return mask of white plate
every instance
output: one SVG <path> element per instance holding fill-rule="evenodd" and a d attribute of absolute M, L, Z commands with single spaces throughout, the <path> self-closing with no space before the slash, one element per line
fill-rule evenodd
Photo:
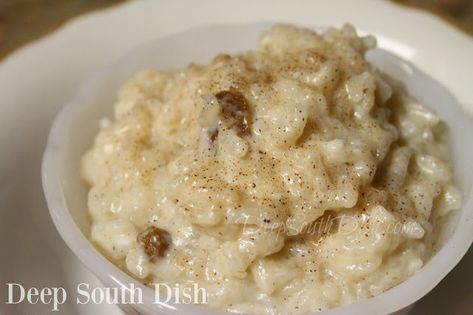
<path fill-rule="evenodd" d="M 265 20 L 290 22 L 302 25 L 340 25 L 349 20 L 361 30 L 375 34 L 379 39 L 379 45 L 409 60 L 436 79 L 445 84 L 466 108 L 473 113 L 473 101 L 469 77 L 473 71 L 473 40 L 428 14 L 403 8 L 383 1 L 300 0 L 296 1 L 204 1 L 181 2 L 135 1 L 104 11 L 90 14 L 74 20 L 50 36 L 18 51 L 0 65 L 0 250 L 0 314 L 47 314 L 52 306 L 22 304 L 5 306 L 6 292 L 5 282 L 17 282 L 29 287 L 64 286 L 70 295 L 68 304 L 61 307 L 64 314 L 120 314 L 118 307 L 105 305 L 76 305 L 74 293 L 78 283 L 87 282 L 92 286 L 99 285 L 93 276 L 85 270 L 63 243 L 52 224 L 45 206 L 40 181 L 40 161 L 50 123 L 58 109 L 64 104 L 83 80 L 96 70 L 114 61 L 134 47 L 158 37 L 172 34 L 204 24 L 257 22 Z M 463 314 L 472 309 L 472 267 L 473 253 L 470 253 L 442 284 L 414 307 L 413 314 L 436 313 Z"/>

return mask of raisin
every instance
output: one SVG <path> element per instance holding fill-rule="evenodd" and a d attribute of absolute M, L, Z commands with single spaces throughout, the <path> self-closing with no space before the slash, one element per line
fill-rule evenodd
<path fill-rule="evenodd" d="M 145 252 L 149 257 L 152 260 L 158 257 L 162 257 L 169 246 L 171 242 L 171 237 L 169 233 L 165 230 L 153 226 L 148 228 L 142 232 L 138 234 L 137 238 L 137 242 L 142 246 Z"/>
<path fill-rule="evenodd" d="M 243 136 L 248 135 L 250 131 L 248 120 L 249 120 L 249 108 L 248 103 L 244 95 L 238 91 L 234 89 L 218 92 L 215 96 L 219 104 L 222 109 L 223 116 L 226 122 L 230 128 L 236 127 L 238 135 Z"/>
<path fill-rule="evenodd" d="M 217 140 L 218 136 L 219 130 L 218 128 L 213 128 L 209 133 L 209 139 L 211 143 L 213 143 Z"/>

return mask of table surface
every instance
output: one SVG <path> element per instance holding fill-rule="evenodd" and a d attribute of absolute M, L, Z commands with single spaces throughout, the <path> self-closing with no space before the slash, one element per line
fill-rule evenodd
<path fill-rule="evenodd" d="M 48 34 L 58 28 L 71 18 L 78 15 L 94 10 L 100 9 L 123 2 L 128 0 L 63 0 L 59 1 L 55 0 L 2 0 L 0 3 L 0 59 L 13 51 L 17 48 L 33 40 Z M 473 1 L 469 0 L 391 0 L 402 5 L 412 6 L 427 10 L 442 17 L 463 30 L 473 35 Z"/>

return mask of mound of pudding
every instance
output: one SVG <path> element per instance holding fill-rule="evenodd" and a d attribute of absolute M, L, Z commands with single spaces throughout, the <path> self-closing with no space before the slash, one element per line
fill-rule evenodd
<path fill-rule="evenodd" d="M 119 92 L 113 120 L 104 119 L 93 146 L 82 159 L 82 173 L 90 188 L 88 204 L 92 225 L 91 238 L 104 255 L 119 267 L 148 285 L 155 283 L 179 284 L 182 289 L 196 283 L 206 291 L 209 306 L 236 312 L 263 314 L 299 314 L 341 306 L 377 295 L 398 284 L 418 271 L 433 253 L 436 239 L 446 215 L 460 206 L 461 195 L 453 184 L 446 126 L 433 111 L 408 96 L 401 84 L 379 72 L 364 59 L 366 50 L 375 46 L 374 37 L 359 37 L 351 26 L 328 30 L 322 34 L 288 25 L 276 25 L 262 36 L 257 50 L 235 55 L 219 54 L 208 66 L 193 65 L 177 70 L 146 70 L 130 80 Z"/>

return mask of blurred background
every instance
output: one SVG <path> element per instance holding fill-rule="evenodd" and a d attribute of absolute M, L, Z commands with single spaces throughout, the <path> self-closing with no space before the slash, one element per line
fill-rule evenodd
<path fill-rule="evenodd" d="M 48 33 L 56 29 L 69 19 L 73 17 L 86 12 L 103 8 L 123 2 L 128 0 L 0 0 L 0 58 L 4 56 L 18 47 L 30 41 Z M 427 10 L 439 15 L 463 30 L 473 35 L 473 0 L 391 0 L 399 4 L 412 6 Z"/>

